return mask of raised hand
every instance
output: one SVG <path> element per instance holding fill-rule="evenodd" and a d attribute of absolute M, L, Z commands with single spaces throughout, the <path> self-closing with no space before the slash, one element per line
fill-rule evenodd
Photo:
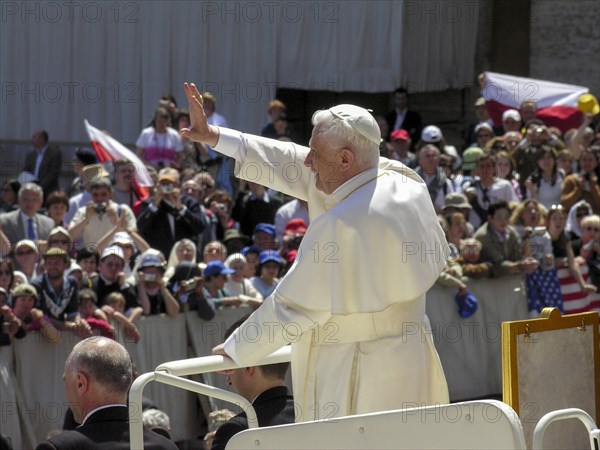
<path fill-rule="evenodd" d="M 189 139 L 193 141 L 207 144 L 213 147 L 217 144 L 219 137 L 219 131 L 217 127 L 208 124 L 208 120 L 203 107 L 203 99 L 195 84 L 185 82 L 184 89 L 189 103 L 190 127 L 181 129 L 180 133 L 182 137 Z"/>

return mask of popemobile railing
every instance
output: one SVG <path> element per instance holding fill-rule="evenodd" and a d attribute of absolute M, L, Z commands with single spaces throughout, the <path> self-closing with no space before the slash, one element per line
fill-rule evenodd
<path fill-rule="evenodd" d="M 143 450 L 144 446 L 143 441 L 142 402 L 143 390 L 149 382 L 156 382 L 176 387 L 236 404 L 246 412 L 249 428 L 258 428 L 257 416 L 250 402 L 241 396 L 229 391 L 191 380 L 183 377 L 199 374 L 235 369 L 240 368 L 232 359 L 221 356 L 209 356 L 172 361 L 160 365 L 152 372 L 144 373 L 136 378 L 131 387 L 129 395 L 130 425 L 129 423 L 131 450 Z M 256 365 L 263 365 L 290 362 L 291 352 L 290 346 L 286 346 L 269 355 Z"/>

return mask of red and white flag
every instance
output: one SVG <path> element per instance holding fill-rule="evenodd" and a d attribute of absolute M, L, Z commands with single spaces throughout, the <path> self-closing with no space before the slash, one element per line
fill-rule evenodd
<path fill-rule="evenodd" d="M 579 86 L 496 73 L 490 72 L 485 72 L 486 80 L 486 85 L 482 92 L 490 116 L 496 126 L 500 126 L 503 112 L 508 109 L 514 109 L 519 110 L 523 100 L 534 100 L 537 105 L 537 117 L 543 121 L 547 126 L 556 126 L 564 132 L 572 128 L 578 128 L 582 122 L 582 113 L 577 108 L 578 100 L 580 96 L 589 92 L 588 88 Z"/>
<path fill-rule="evenodd" d="M 100 163 L 125 159 L 131 161 L 135 167 L 135 178 L 133 181 L 133 186 L 140 201 L 146 199 L 149 195 L 148 187 L 153 186 L 153 182 L 146 167 L 137 155 L 111 136 L 89 124 L 88 120 L 84 120 L 85 126 L 95 152 Z"/>

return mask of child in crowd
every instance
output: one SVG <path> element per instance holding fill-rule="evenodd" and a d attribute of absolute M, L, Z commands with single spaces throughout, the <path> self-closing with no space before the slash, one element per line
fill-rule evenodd
<path fill-rule="evenodd" d="M 113 313 L 108 317 L 111 322 L 115 322 L 122 326 L 125 333 L 126 338 L 130 339 L 136 343 L 139 342 L 141 336 L 135 323 L 143 314 L 143 308 L 139 307 L 130 308 L 125 311 L 126 303 L 125 297 L 119 292 L 111 292 L 106 298 L 105 303 L 113 309 Z"/>
<path fill-rule="evenodd" d="M 97 297 L 95 292 L 90 289 L 82 289 L 79 294 L 79 313 L 82 319 L 86 321 L 92 330 L 92 334 L 96 334 L 113 339 L 115 339 L 116 335 L 114 328 L 106 321 L 100 318 L 96 315 L 97 307 Z"/>

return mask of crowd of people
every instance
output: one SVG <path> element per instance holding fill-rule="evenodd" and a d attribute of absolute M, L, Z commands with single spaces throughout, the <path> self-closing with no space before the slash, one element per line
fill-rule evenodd
<path fill-rule="evenodd" d="M 27 177 L 4 182 L 1 203 L 0 310 L 2 322 L 0 346 L 38 330 L 48 342 L 59 342 L 63 331 L 71 330 L 82 338 L 99 335 L 114 339 L 119 329 L 132 341 L 143 339 L 135 323 L 140 317 L 159 313 L 172 317 L 191 310 L 210 321 L 219 308 L 244 307 L 255 310 L 267 299 L 298 256 L 298 249 L 310 222 L 307 202 L 234 177 L 234 160 L 207 145 L 182 137 L 176 130 L 190 126 L 189 110 L 178 109 L 174 97 L 166 94 L 160 101 L 149 127 L 143 129 L 136 143 L 138 154 L 155 183 L 146 197 L 133 183 L 138 167 L 127 159 L 99 165 L 93 150 L 77 149 L 72 163 L 76 177 L 65 192 L 58 188 L 62 154 L 50 145 L 46 130 L 33 133 L 33 151 L 27 157 Z M 600 288 L 600 127 L 598 102 L 584 114 L 580 128 L 567 130 L 546 126 L 536 115 L 536 102 L 524 101 L 520 110 L 505 110 L 500 127 L 491 123 L 483 97 L 474 103 L 477 120 L 467 131 L 462 145 L 449 143 L 437 125 L 422 126 L 420 114 L 408 108 L 408 92 L 400 88 L 394 92 L 394 111 L 376 117 L 382 138 L 380 155 L 411 167 L 424 180 L 449 245 L 447 265 L 437 282 L 457 289 L 456 299 L 461 317 L 471 315 L 478 305 L 468 290 L 469 278 L 501 277 L 508 274 L 522 274 L 526 279 L 528 307 L 533 318 L 546 306 L 563 308 L 557 269 L 568 268 L 583 293 L 594 293 Z M 287 142 L 296 139 L 294 128 L 286 120 L 286 107 L 279 99 L 269 103 L 269 120 L 260 134 Z M 216 99 L 209 93 L 201 95 L 208 124 L 226 128 L 227 120 L 216 112 Z M 582 276 L 583 265 L 588 267 L 589 277 Z"/>

